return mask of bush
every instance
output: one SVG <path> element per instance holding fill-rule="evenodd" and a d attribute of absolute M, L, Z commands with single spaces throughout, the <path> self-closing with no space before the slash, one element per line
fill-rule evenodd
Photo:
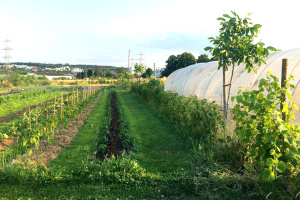
<path fill-rule="evenodd" d="M 298 108 L 293 101 L 291 103 L 292 95 L 288 92 L 293 90 L 294 86 L 287 81 L 285 81 L 285 87 L 280 87 L 278 78 L 269 72 L 267 79 L 261 79 L 259 83 L 259 90 L 256 90 L 244 92 L 240 90 L 237 96 L 232 99 L 236 99 L 237 103 L 233 110 L 237 124 L 236 132 L 243 146 L 243 153 L 245 157 L 245 164 L 246 168 L 252 168 L 253 163 L 261 171 L 261 177 L 263 181 L 272 182 L 275 180 L 280 181 L 296 178 L 299 169 L 300 157 L 300 142 L 299 138 L 300 130 L 300 125 L 290 125 L 290 119 L 296 120 L 292 111 L 294 106 L 297 110 Z M 289 103 L 282 98 L 282 94 L 286 94 L 289 99 Z M 282 112 L 286 114 L 286 120 L 282 119 Z M 280 104 L 284 105 L 282 111 L 280 109 Z"/>

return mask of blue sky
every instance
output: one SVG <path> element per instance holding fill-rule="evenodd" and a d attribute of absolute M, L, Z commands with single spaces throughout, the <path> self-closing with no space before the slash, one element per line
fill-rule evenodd
<path fill-rule="evenodd" d="M 152 68 L 155 62 L 157 68 L 165 67 L 165 62 L 170 55 L 191 52 L 195 57 L 206 52 L 202 49 L 210 45 L 208 37 L 217 35 L 220 27 L 219 22 L 215 19 L 225 14 L 229 14 L 232 9 L 243 18 L 248 13 L 252 13 L 251 19 L 253 23 L 262 24 L 261 33 L 258 39 L 275 48 L 286 50 L 300 47 L 298 3 L 294 0 L 279 1 L 261 0 L 244 1 L 240 0 L 212 0 L 208 1 L 194 0 L 153 0 L 149 1 L 137 0 L 55 0 L 0 0 L 0 40 L 4 41 L 7 36 L 13 41 L 9 44 L 13 49 L 11 53 L 11 62 L 32 62 L 111 65 L 128 67 L 128 49 L 132 50 L 131 57 L 133 62 L 139 62 L 139 54 L 142 52 L 144 58 L 143 63 Z M 4 62 L 4 51 L 2 51 L 0 62 Z M 5 43 L 0 42 L 0 47 L 4 49 Z"/>

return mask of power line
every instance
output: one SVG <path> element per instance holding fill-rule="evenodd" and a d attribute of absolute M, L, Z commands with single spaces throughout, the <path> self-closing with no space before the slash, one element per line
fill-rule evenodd
<path fill-rule="evenodd" d="M 4 46 L 7 46 L 3 49 L 1 50 L 5 50 L 5 56 L 2 58 L 5 58 L 5 68 L 8 69 L 10 64 L 9 59 L 13 57 L 10 56 L 10 50 L 12 50 L 11 46 L 10 48 L 9 46 L 9 42 L 10 42 L 12 41 L 8 39 L 8 36 L 6 40 L 3 41 L 7 44 Z"/>
<path fill-rule="evenodd" d="M 140 56 L 139 61 L 140 59 L 140 64 L 142 64 L 142 61 L 145 59 L 141 56 L 144 56 L 146 54 L 142 54 L 142 50 L 140 54 L 137 54 Z"/>

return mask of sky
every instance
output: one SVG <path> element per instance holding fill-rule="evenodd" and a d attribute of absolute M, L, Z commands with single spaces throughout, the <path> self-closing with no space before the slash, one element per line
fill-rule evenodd
<path fill-rule="evenodd" d="M 225 14 L 231 14 L 232 9 L 243 18 L 249 13 L 253 13 L 250 17 L 253 23 L 262 25 L 260 34 L 256 41 L 262 41 L 268 46 L 272 46 L 278 49 L 287 50 L 300 47 L 299 3 L 295 0 L 280 1 L 276 0 L 209 0 L 205 1 L 199 0 L 97 0 L 0 0 L 0 49 L 5 48 L 6 43 L 2 41 L 10 38 L 9 46 L 14 49 L 10 51 L 10 62 L 30 62 L 109 65 L 120 67 L 128 67 L 128 54 L 130 49 L 130 66 L 134 63 L 139 63 L 142 56 L 142 63 L 153 69 L 154 63 L 157 68 L 164 68 L 169 55 L 176 55 L 186 52 L 192 53 L 196 58 L 201 54 L 210 54 L 203 49 L 211 45 L 208 38 L 217 36 L 221 27 L 217 18 Z M 1 50 L 0 62 L 4 62 L 5 51 Z"/>

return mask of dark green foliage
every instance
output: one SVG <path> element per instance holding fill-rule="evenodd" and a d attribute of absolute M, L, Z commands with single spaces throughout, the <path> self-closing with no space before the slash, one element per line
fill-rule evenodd
<path fill-rule="evenodd" d="M 178 69 L 183 68 L 196 63 L 196 60 L 193 54 L 185 52 L 181 54 L 180 54 L 177 56 L 178 60 L 176 67 Z"/>
<path fill-rule="evenodd" d="M 198 56 L 197 63 L 206 63 L 210 61 L 211 61 L 208 57 L 208 55 L 206 54 L 202 54 Z"/>
<path fill-rule="evenodd" d="M 166 62 L 167 64 L 165 70 L 162 71 L 162 76 L 166 76 L 166 77 L 170 75 L 170 74 L 178 69 L 183 68 L 196 63 L 196 60 L 193 54 L 185 52 L 176 56 L 175 55 L 171 55 Z"/>
<path fill-rule="evenodd" d="M 152 76 L 153 72 L 154 71 L 150 68 L 147 68 L 145 72 L 142 74 L 142 78 L 150 78 Z"/>
<path fill-rule="evenodd" d="M 94 73 L 92 69 L 88 69 L 87 72 L 87 76 L 88 78 L 92 77 Z"/>

